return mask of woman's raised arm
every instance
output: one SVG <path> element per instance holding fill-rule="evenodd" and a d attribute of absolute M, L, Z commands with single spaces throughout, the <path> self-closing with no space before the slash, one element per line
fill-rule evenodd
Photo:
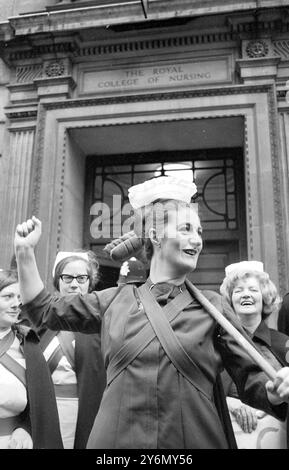
<path fill-rule="evenodd" d="M 34 251 L 35 247 L 38 243 L 41 236 L 41 221 L 33 216 L 32 218 L 18 225 L 15 232 L 14 245 L 17 262 L 21 296 L 23 304 L 30 302 L 32 300 L 40 293 L 44 286 L 39 274 Z"/>

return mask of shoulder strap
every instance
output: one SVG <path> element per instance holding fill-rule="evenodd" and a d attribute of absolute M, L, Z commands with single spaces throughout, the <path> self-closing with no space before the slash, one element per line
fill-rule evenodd
<path fill-rule="evenodd" d="M 60 361 L 64 355 L 60 345 L 58 345 L 53 352 L 49 358 L 47 362 L 49 369 L 51 374 L 55 371 Z"/>
<path fill-rule="evenodd" d="M 8 351 L 10 347 L 13 343 L 15 338 L 15 334 L 12 330 L 0 340 L 0 358 Z"/>
<path fill-rule="evenodd" d="M 147 323 L 131 340 L 124 344 L 114 356 L 110 362 L 107 371 L 107 383 L 109 384 L 133 361 L 147 346 L 156 336 L 154 331 L 150 323 Z M 169 321 L 172 322 L 181 311 L 191 303 L 192 299 L 187 290 L 184 293 L 179 295 L 164 307 L 164 311 L 167 316 Z M 139 299 L 139 289 L 135 289 L 135 294 Z"/>
<path fill-rule="evenodd" d="M 211 390 L 212 388 L 208 381 L 197 365 L 184 349 L 175 334 L 166 316 L 150 291 L 147 282 L 139 288 L 140 297 L 145 307 L 145 310 L 151 324 L 164 350 L 178 371 L 197 389 L 210 399 L 211 399 Z"/>
<path fill-rule="evenodd" d="M 72 343 L 74 339 L 74 334 L 71 332 L 65 331 L 54 331 L 47 329 L 41 338 L 40 345 L 43 352 L 44 352 L 52 340 L 57 336 L 59 344 L 52 353 L 47 361 L 51 374 L 55 371 L 62 357 L 65 356 L 73 369 L 75 368 L 74 353 L 74 349 Z"/>
<path fill-rule="evenodd" d="M 46 330 L 41 336 L 40 342 L 40 346 L 43 352 L 45 351 L 47 347 L 53 339 L 59 332 L 48 329 L 46 329 Z"/>
<path fill-rule="evenodd" d="M 73 333 L 69 331 L 60 331 L 58 335 L 58 339 L 62 350 L 64 354 L 69 362 L 73 370 L 75 370 L 75 354 L 72 342 L 73 342 L 74 338 L 75 338 Z"/>
<path fill-rule="evenodd" d="M 118 351 L 112 359 L 108 367 L 107 374 L 107 381 L 108 385 L 126 368 L 155 337 L 156 334 L 150 322 L 129 341 Z M 167 322 L 172 322 L 177 316 L 183 310 L 192 302 L 192 298 L 189 292 L 185 291 L 184 293 L 178 295 L 175 299 L 170 302 L 162 309 L 159 306 L 155 300 L 157 306 L 161 309 L 163 314 L 167 317 Z M 137 289 L 137 294 L 140 294 L 141 288 Z M 204 378 L 201 379 L 204 383 Z M 207 387 L 205 384 L 203 388 Z M 209 396 L 209 390 L 207 394 Z"/>
<path fill-rule="evenodd" d="M 8 370 L 20 380 L 25 387 L 26 387 L 26 371 L 24 367 L 23 367 L 16 361 L 10 356 L 6 353 L 0 358 L 0 363 Z"/>
<path fill-rule="evenodd" d="M 61 359 L 64 355 L 64 353 L 59 343 L 55 348 L 53 352 L 51 354 L 48 359 L 46 359 L 51 375 L 55 371 Z M 59 331 L 53 331 L 49 329 L 47 329 L 41 336 L 40 345 L 41 349 L 45 356 L 45 351 L 46 349 L 54 338 L 58 335 Z"/>

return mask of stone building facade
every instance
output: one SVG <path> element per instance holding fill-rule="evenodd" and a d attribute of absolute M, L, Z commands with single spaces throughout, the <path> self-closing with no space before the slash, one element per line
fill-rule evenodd
<path fill-rule="evenodd" d="M 130 184 L 163 172 L 192 170 L 199 188 L 201 212 L 204 216 L 205 246 L 197 279 L 199 285 L 215 288 L 222 278 L 224 265 L 242 258 L 262 260 L 282 294 L 289 289 L 289 207 L 288 171 L 289 159 L 289 8 L 284 1 L 183 0 L 109 1 L 1 0 L 0 47 L 1 65 L 0 84 L 0 153 L 0 201 L 2 228 L 0 238 L 0 266 L 8 266 L 12 255 L 12 239 L 16 224 L 34 213 L 43 221 L 43 236 L 38 254 L 42 275 L 48 280 L 56 251 L 90 245 L 99 255 L 103 266 L 114 268 L 102 253 L 103 245 L 114 233 L 101 240 L 94 237 L 95 201 L 110 201 L 116 192 L 121 198 Z"/>

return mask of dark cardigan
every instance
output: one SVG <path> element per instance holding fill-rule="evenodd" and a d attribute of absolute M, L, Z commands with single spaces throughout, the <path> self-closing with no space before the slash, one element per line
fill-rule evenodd
<path fill-rule="evenodd" d="M 278 331 L 279 331 L 289 336 L 289 293 L 288 293 L 284 296 L 283 300 L 278 316 Z"/>
<path fill-rule="evenodd" d="M 28 404 L 26 408 L 21 415 L 24 430 L 28 430 L 31 434 L 33 442 L 33 449 L 61 449 L 63 446 L 60 432 L 57 408 L 53 385 L 48 367 L 39 345 L 39 339 L 35 332 L 30 328 L 19 324 L 15 326 L 16 333 L 21 343 L 26 364 L 26 376 Z"/>
<path fill-rule="evenodd" d="M 80 333 L 75 333 L 75 369 L 77 380 L 79 402 L 79 406 L 74 447 L 76 449 L 85 449 L 89 435 L 95 420 L 106 384 L 106 373 L 100 347 L 100 335 L 96 334 L 91 335 L 87 335 Z"/>

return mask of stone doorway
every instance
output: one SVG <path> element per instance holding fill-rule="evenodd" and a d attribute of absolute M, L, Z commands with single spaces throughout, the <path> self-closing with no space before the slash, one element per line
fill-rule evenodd
<path fill-rule="evenodd" d="M 280 162 L 274 110 L 274 88 L 267 85 L 257 86 L 248 86 L 193 90 L 179 93 L 171 92 L 99 99 L 69 100 L 45 103 L 39 107 L 38 120 L 31 160 L 32 164 L 30 194 L 27 213 L 37 215 L 42 219 L 44 228 L 40 249 L 39 266 L 43 278 L 49 283 L 55 253 L 60 250 L 69 250 L 82 246 L 87 239 L 84 235 L 88 225 L 85 192 L 85 171 L 87 155 L 97 159 L 117 154 L 124 155 L 142 152 L 199 151 L 217 149 L 242 149 L 245 186 L 245 198 L 246 230 L 245 242 L 248 259 L 262 260 L 271 277 L 283 293 L 288 285 L 287 253 L 285 249 L 286 231 L 284 224 L 284 196 L 280 173 Z M 25 131 L 16 122 L 11 125 L 10 131 L 17 136 Z M 23 220 L 22 209 L 15 206 L 15 219 Z M 12 221 L 7 229 L 7 233 L 13 232 L 16 224 Z"/>

